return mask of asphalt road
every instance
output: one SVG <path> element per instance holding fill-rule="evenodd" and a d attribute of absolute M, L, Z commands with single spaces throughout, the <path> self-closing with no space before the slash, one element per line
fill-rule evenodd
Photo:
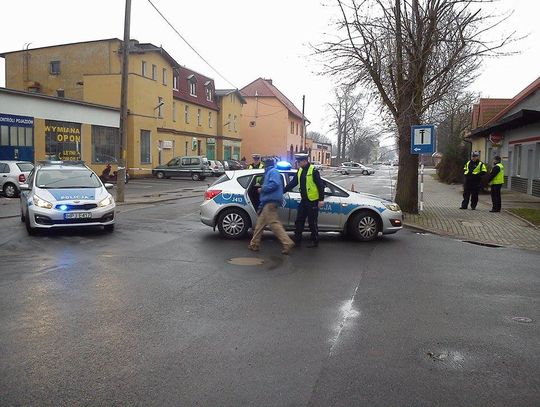
<path fill-rule="evenodd" d="M 198 197 L 157 204 L 123 206 L 115 233 L 79 230 L 59 231 L 28 237 L 18 218 L 0 219 L 0 384 L 2 405 L 343 406 L 461 405 L 466 406 L 538 406 L 540 400 L 539 253 L 479 246 L 450 239 L 406 230 L 370 243 L 351 242 L 334 234 L 324 235 L 318 249 L 297 248 L 290 256 L 281 256 L 279 244 L 268 233 L 258 256 L 247 250 L 248 240 L 226 241 L 198 221 Z M 241 258 L 264 262 L 258 266 L 230 265 L 229 260 Z M 356 188 L 378 182 L 376 177 L 356 177 Z M 352 177 L 335 178 L 346 185 Z"/>

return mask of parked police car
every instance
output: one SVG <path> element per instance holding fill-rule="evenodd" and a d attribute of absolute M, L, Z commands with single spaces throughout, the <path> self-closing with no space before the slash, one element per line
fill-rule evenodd
<path fill-rule="evenodd" d="M 335 231 L 348 233 L 360 241 L 368 241 L 376 238 L 381 234 L 392 234 L 402 229 L 402 212 L 397 204 L 376 196 L 349 191 L 323 178 L 325 186 L 325 196 L 323 208 L 319 210 L 318 224 L 320 231 Z M 256 224 L 257 216 L 256 210 L 259 204 L 259 199 L 255 181 L 265 170 L 250 170 L 228 171 L 215 182 L 205 193 L 205 199 L 200 208 L 201 221 L 207 225 L 218 229 L 221 235 L 227 238 L 234 239 L 243 237 L 249 229 Z M 294 190 L 284 195 L 284 206 L 278 209 L 280 220 L 287 230 L 293 230 L 299 204 L 301 197 L 297 186 Z M 285 184 L 292 180 L 296 171 L 290 169 L 290 165 L 282 165 L 283 171 L 278 163 Z"/>
<path fill-rule="evenodd" d="M 83 163 L 78 161 L 74 162 L 51 161 L 49 162 L 40 162 L 30 173 L 26 184 L 21 185 L 21 194 L 20 198 L 21 208 L 21 221 L 25 223 L 28 233 L 32 234 L 38 229 L 47 229 L 60 227 L 103 226 L 106 231 L 114 231 L 115 201 L 107 189 L 113 188 L 113 184 L 103 184 L 98 175 Z"/>

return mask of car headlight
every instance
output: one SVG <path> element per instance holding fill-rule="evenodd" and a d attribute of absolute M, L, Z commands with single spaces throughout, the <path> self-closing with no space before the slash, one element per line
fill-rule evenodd
<path fill-rule="evenodd" d="M 394 203 L 390 203 L 386 204 L 385 202 L 384 206 L 388 209 L 392 211 L 400 211 L 400 208 L 398 204 Z"/>
<path fill-rule="evenodd" d="M 49 202 L 42 199 L 37 196 L 34 195 L 33 200 L 34 205 L 41 208 L 52 209 L 53 207 L 52 203 Z"/>
<path fill-rule="evenodd" d="M 98 206 L 101 207 L 105 207 L 110 205 L 114 203 L 114 201 L 111 195 L 110 195 L 98 203 Z"/>

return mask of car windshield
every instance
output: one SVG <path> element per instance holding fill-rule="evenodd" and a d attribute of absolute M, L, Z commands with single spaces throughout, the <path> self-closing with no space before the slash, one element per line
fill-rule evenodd
<path fill-rule="evenodd" d="M 35 166 L 31 163 L 27 163 L 21 162 L 16 164 L 22 173 L 23 172 L 30 172 L 34 167 Z"/>
<path fill-rule="evenodd" d="M 62 188 L 96 188 L 101 187 L 101 183 L 99 179 L 95 174 L 95 173 L 87 169 L 53 169 L 49 170 L 42 170 L 37 173 L 36 186 L 40 188 L 51 189 Z"/>

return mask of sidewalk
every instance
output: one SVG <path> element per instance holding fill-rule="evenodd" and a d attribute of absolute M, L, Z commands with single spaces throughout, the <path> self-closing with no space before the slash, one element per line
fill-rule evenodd
<path fill-rule="evenodd" d="M 535 208 L 540 209 L 540 198 L 503 189 L 502 194 L 502 213 L 490 213 L 491 205 L 491 199 L 489 194 L 481 194 L 476 210 L 463 210 L 459 209 L 462 199 L 462 185 L 448 185 L 435 180 L 431 174 L 426 174 L 424 178 L 424 211 L 418 215 L 406 213 L 404 224 L 411 227 L 438 234 L 450 236 L 469 241 L 540 251 L 540 228 L 536 228 L 504 210 L 513 207 Z"/>

